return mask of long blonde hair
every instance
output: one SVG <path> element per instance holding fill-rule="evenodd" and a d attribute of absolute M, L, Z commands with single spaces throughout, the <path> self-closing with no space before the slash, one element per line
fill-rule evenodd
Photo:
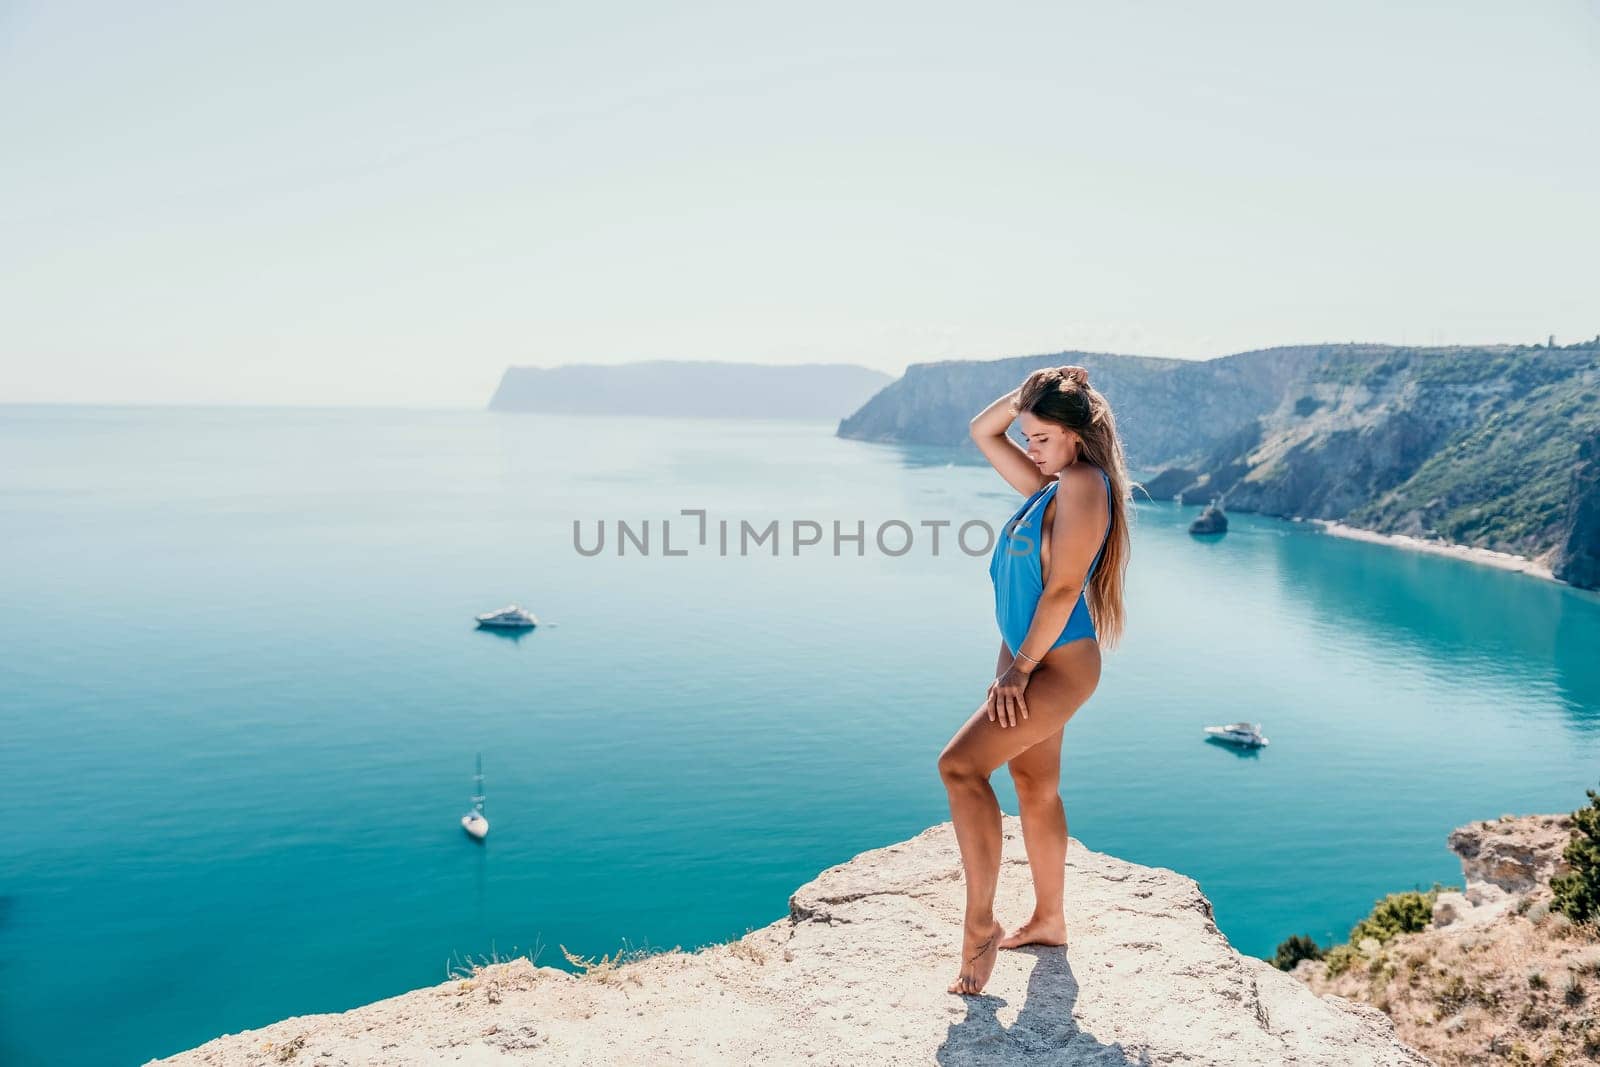
<path fill-rule="evenodd" d="M 1015 406 L 1018 413 L 1026 412 L 1073 430 L 1082 440 L 1079 458 L 1104 470 L 1111 484 L 1110 526 L 1098 565 L 1086 591 L 1086 600 L 1102 647 L 1113 648 L 1123 635 L 1125 623 L 1124 582 L 1131 549 L 1130 527 L 1133 513 L 1130 480 L 1126 470 L 1124 454 L 1111 407 L 1103 395 L 1089 384 L 1087 370 L 1079 365 L 1067 365 L 1036 370 L 1024 380 Z"/>

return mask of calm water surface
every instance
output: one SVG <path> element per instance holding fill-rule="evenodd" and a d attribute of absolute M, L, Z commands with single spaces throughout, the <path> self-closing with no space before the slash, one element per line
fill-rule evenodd
<path fill-rule="evenodd" d="M 953 548 L 951 531 L 970 518 L 998 527 L 1021 500 L 986 466 L 953 465 L 945 451 L 839 441 L 827 423 L 525 417 L 451 412 L 0 407 L 0 801 L 0 1061 L 13 1065 L 133 1063 L 294 1014 L 337 1011 L 443 979 L 453 962 L 514 949 L 564 967 L 559 947 L 594 956 L 628 946 L 693 947 L 781 919 L 792 890 L 824 868 L 949 818 L 936 753 L 983 696 L 998 647 L 985 559 Z M 1242 952 L 1264 955 L 1291 932 L 1337 940 L 1387 891 L 1460 880 L 1444 838 L 1455 825 L 1508 812 L 1573 810 L 1600 777 L 1600 598 L 1526 577 L 1319 534 L 1303 525 L 1239 516 L 1219 542 L 1186 535 L 1193 510 L 1162 504 L 1138 508 L 1127 639 L 1066 734 L 1062 784 L 1072 834 L 1092 848 L 1192 875 L 1215 903 L 1217 922 Z M 575 552 L 572 521 L 652 523 L 650 555 Z M 473 631 L 470 616 L 516 598 L 552 624 L 518 641 Z M 478 751 L 483 753 L 493 835 L 478 848 L 458 828 Z M 1243 755 L 1200 739 L 1206 722 L 1260 720 L 1272 746 Z M 781 554 L 737 555 L 738 520 L 780 522 Z M 872 533 L 893 518 L 917 532 L 911 551 L 897 559 L 877 550 Z M 832 520 L 868 530 L 864 556 L 831 554 Z M 821 522 L 825 543 L 792 556 L 788 523 Z M 685 508 L 707 509 L 709 545 L 697 546 Z M 935 557 L 923 520 L 951 521 Z M 661 554 L 664 518 L 688 555 Z M 716 553 L 720 519 L 732 526 L 730 555 Z M 1016 800 L 1003 771 L 994 780 L 1008 812 Z"/>

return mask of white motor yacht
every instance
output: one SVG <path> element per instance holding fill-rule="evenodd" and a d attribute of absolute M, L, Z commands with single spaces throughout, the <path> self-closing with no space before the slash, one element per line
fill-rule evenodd
<path fill-rule="evenodd" d="M 504 629 L 530 629 L 538 626 L 538 619 L 533 613 L 515 604 L 511 604 L 499 610 L 480 614 L 475 617 L 478 627 Z"/>
<path fill-rule="evenodd" d="M 1221 741 L 1248 747 L 1263 747 L 1269 743 L 1268 739 L 1260 733 L 1260 723 L 1239 722 L 1223 726 L 1210 725 L 1203 728 L 1206 734 Z"/>

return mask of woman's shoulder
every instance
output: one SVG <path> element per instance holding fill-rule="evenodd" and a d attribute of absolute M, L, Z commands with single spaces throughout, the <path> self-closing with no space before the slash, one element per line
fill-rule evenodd
<path fill-rule="evenodd" d="M 1103 513 L 1108 506 L 1106 488 L 1109 484 L 1109 478 L 1101 469 L 1090 464 L 1080 462 L 1063 469 L 1056 480 L 1060 488 L 1053 495 L 1052 505 L 1058 501 L 1067 501 L 1067 511 L 1083 516 Z"/>
<path fill-rule="evenodd" d="M 1059 473 L 1057 481 L 1065 487 L 1070 486 L 1081 491 L 1082 487 L 1090 487 L 1098 491 L 1109 482 L 1109 476 L 1100 468 L 1086 462 L 1080 462 L 1065 468 Z"/>

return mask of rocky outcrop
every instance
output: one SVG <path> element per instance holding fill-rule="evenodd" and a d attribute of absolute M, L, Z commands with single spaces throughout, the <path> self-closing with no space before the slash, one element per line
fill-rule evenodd
<path fill-rule="evenodd" d="M 1449 835 L 1448 844 L 1462 859 L 1464 890 L 1438 892 L 1429 929 L 1397 936 L 1383 945 L 1370 938 L 1358 947 L 1359 959 L 1335 975 L 1324 961 L 1302 960 L 1292 973 L 1316 992 L 1366 1002 L 1389 1013 L 1401 1038 L 1439 1064 L 1468 1064 L 1488 1062 L 1600 1063 L 1600 1018 L 1592 1007 L 1600 993 L 1600 930 L 1593 924 L 1576 925 L 1551 908 L 1550 878 L 1567 870 L 1561 854 L 1574 830 L 1570 814 L 1502 817 L 1461 827 Z"/>
<path fill-rule="evenodd" d="M 1195 535 L 1204 536 L 1225 533 L 1229 527 L 1227 517 L 1218 503 L 1213 502 L 1190 524 L 1188 533 Z"/>
<path fill-rule="evenodd" d="M 221 1038 L 162 1063 L 212 1066 L 276 1063 L 421 1065 L 447 1062 L 510 1064 L 895 1064 L 928 1063 L 1421 1065 L 1427 1062 L 1398 1040 L 1384 1014 L 1337 997 L 1321 998 L 1289 975 L 1234 951 L 1213 923 L 1211 906 L 1192 880 L 1169 870 L 1140 866 L 1070 843 L 1066 874 L 1070 947 L 1003 951 L 983 997 L 965 998 L 945 992 L 958 962 L 963 893 L 959 852 L 949 823 L 827 870 L 792 894 L 788 916 L 728 944 L 655 955 L 577 975 L 523 961 L 483 968 L 472 976 L 336 1015 L 308 1016 Z M 1017 921 L 1031 909 L 1031 889 L 1018 819 L 1007 815 L 998 914 Z"/>
<path fill-rule="evenodd" d="M 1526 894 L 1549 884 L 1551 878 L 1568 870 L 1562 853 L 1572 834 L 1574 823 L 1570 815 L 1558 814 L 1480 822 L 1458 828 L 1449 835 L 1447 844 L 1461 859 L 1466 892 L 1471 894 L 1491 887 L 1503 894 Z"/>
<path fill-rule="evenodd" d="M 702 361 L 644 361 L 624 364 L 507 368 L 488 406 L 491 411 L 525 413 L 834 419 L 854 410 L 893 379 L 888 374 L 865 367 L 842 364 L 777 365 Z"/>
<path fill-rule="evenodd" d="M 1510 909 L 1529 906 L 1529 894 L 1539 894 L 1547 899 L 1550 878 L 1569 869 L 1561 854 L 1572 834 L 1574 823 L 1569 814 L 1521 818 L 1509 817 L 1462 826 L 1450 834 L 1447 845 L 1461 858 L 1465 886 L 1462 891 L 1441 891 L 1434 902 L 1433 927 L 1488 925 L 1501 918 Z"/>

